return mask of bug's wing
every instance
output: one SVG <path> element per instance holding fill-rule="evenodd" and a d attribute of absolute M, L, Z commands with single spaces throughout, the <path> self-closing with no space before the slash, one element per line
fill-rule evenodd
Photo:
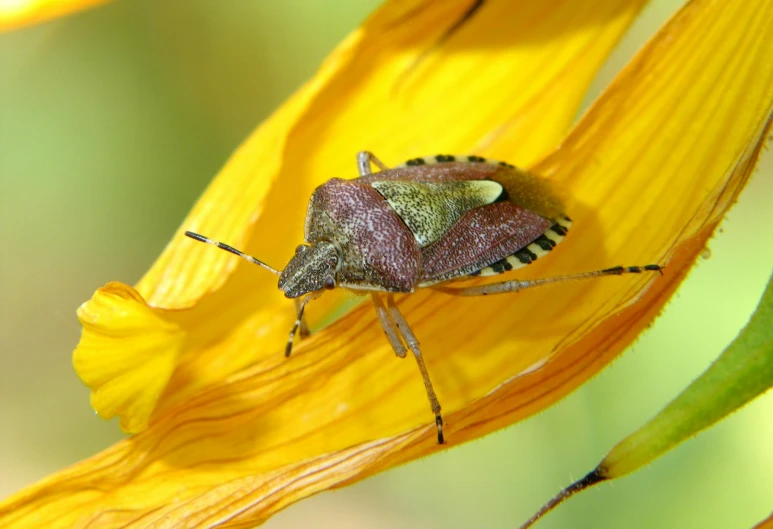
<path fill-rule="evenodd" d="M 462 156 L 438 155 L 413 159 L 400 166 L 360 178 L 363 183 L 370 183 L 375 181 L 392 180 L 407 182 L 440 182 L 490 180 L 502 185 L 508 200 L 544 217 L 555 219 L 562 218 L 565 212 L 564 202 L 559 192 L 549 180 L 505 162 L 483 158 L 479 156 Z"/>
<path fill-rule="evenodd" d="M 436 242 L 422 249 L 423 272 L 421 280 L 422 284 L 432 284 L 476 272 L 514 253 L 530 244 L 551 228 L 552 221 L 511 202 L 505 201 L 473 209 L 467 212 Z"/>
<path fill-rule="evenodd" d="M 480 180 L 437 182 L 424 182 L 388 180 L 371 182 L 371 186 L 378 191 L 411 231 L 419 247 L 424 248 L 441 239 L 464 214 L 474 208 L 494 204 L 503 194 L 503 186 L 491 180 Z"/>
<path fill-rule="evenodd" d="M 488 276 L 500 274 L 509 271 L 524 267 L 533 262 L 538 258 L 547 254 L 552 251 L 555 246 L 563 240 L 572 223 L 569 218 L 563 217 L 552 225 L 549 230 L 541 235 L 528 245 L 519 249 L 515 252 L 491 264 L 469 274 L 471 276 Z"/>

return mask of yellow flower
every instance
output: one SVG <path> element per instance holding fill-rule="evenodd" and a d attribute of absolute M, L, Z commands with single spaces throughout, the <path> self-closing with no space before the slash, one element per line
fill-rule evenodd
<path fill-rule="evenodd" d="M 273 276 L 215 249 L 183 238 L 182 230 L 193 230 L 232 244 L 279 267 L 299 241 L 308 195 L 328 177 L 354 175 L 353 152 L 368 148 L 390 165 L 414 156 L 440 152 L 480 154 L 533 167 L 569 197 L 574 229 L 555 254 L 528 267 L 517 277 L 531 278 L 624 264 L 667 262 L 664 278 L 638 276 L 595 281 L 484 299 L 459 299 L 423 292 L 400 299 L 400 306 L 419 337 L 442 402 L 451 445 L 478 437 L 544 408 L 586 380 L 618 354 L 658 312 L 748 178 L 768 127 L 773 106 L 773 6 L 768 2 L 691 2 L 650 42 L 565 138 L 565 134 L 589 81 L 642 4 L 623 1 L 521 3 L 390 1 L 336 49 L 317 74 L 244 143 L 210 186 L 154 266 L 135 287 L 109 283 L 78 311 L 85 331 L 73 358 L 77 372 L 93 390 L 92 403 L 103 416 L 120 415 L 123 428 L 141 433 L 0 503 L 0 521 L 4 527 L 103 525 L 251 526 L 298 499 L 437 450 L 433 424 L 414 365 L 395 360 L 369 306 L 362 306 L 299 344 L 288 361 L 280 354 L 295 311 L 275 288 Z M 317 321 L 338 304 L 324 298 L 309 307 Z"/>

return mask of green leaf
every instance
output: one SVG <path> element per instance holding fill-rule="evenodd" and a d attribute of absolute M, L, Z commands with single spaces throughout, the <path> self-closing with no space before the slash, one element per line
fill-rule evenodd
<path fill-rule="evenodd" d="M 713 424 L 773 386 L 773 276 L 771 276 L 758 306 L 747 324 L 735 339 L 706 371 L 644 426 L 615 446 L 596 468 L 583 478 L 564 489 L 523 525 L 524 529 L 569 497 L 597 483 L 619 477 L 634 471 L 652 461 L 681 442 Z"/>
<path fill-rule="evenodd" d="M 746 326 L 713 364 L 696 380 L 642 428 L 618 444 L 597 467 L 599 475 L 605 479 L 615 478 L 631 472 L 655 459 L 687 438 L 706 428 L 737 409 L 773 386 L 773 277 L 771 277 L 759 305 Z"/>

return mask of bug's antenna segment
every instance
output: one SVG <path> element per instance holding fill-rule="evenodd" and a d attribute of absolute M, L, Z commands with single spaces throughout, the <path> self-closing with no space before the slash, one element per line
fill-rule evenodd
<path fill-rule="evenodd" d="M 310 295 L 304 298 L 297 305 L 298 308 L 297 317 L 293 326 L 289 334 L 288 340 L 285 351 L 285 357 L 289 357 L 291 353 L 293 345 L 294 338 L 298 330 L 301 326 L 303 321 L 303 316 L 306 304 L 314 297 Z"/>
<path fill-rule="evenodd" d="M 226 244 L 208 238 L 199 234 L 189 231 L 185 231 L 184 234 L 190 238 L 198 241 L 216 246 L 221 249 L 236 255 L 252 263 L 262 267 L 276 275 L 281 275 L 281 272 L 252 256 L 246 254 Z"/>

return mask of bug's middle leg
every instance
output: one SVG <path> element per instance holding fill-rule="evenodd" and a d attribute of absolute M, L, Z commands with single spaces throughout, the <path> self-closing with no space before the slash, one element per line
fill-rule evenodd
<path fill-rule="evenodd" d="M 406 357 L 407 350 L 400 336 L 400 333 L 392 317 L 384 304 L 380 294 L 372 292 L 371 295 L 378 319 L 386 336 L 396 355 L 401 358 Z"/>
<path fill-rule="evenodd" d="M 394 301 L 394 297 L 390 294 L 386 296 L 386 302 L 387 308 L 395 323 L 405 343 L 414 355 L 421 374 L 427 396 L 430 403 L 432 412 L 435 414 L 435 419 L 437 430 L 437 440 L 438 444 L 445 444 L 443 429 L 443 421 L 441 413 L 441 406 L 435 392 L 417 340 L 404 317 L 400 312 Z"/>
<path fill-rule="evenodd" d="M 359 175 L 362 177 L 370 175 L 372 172 L 371 167 L 371 163 L 377 166 L 381 170 L 383 171 L 389 168 L 372 153 L 368 151 L 362 151 L 357 153 L 357 162 Z"/>

